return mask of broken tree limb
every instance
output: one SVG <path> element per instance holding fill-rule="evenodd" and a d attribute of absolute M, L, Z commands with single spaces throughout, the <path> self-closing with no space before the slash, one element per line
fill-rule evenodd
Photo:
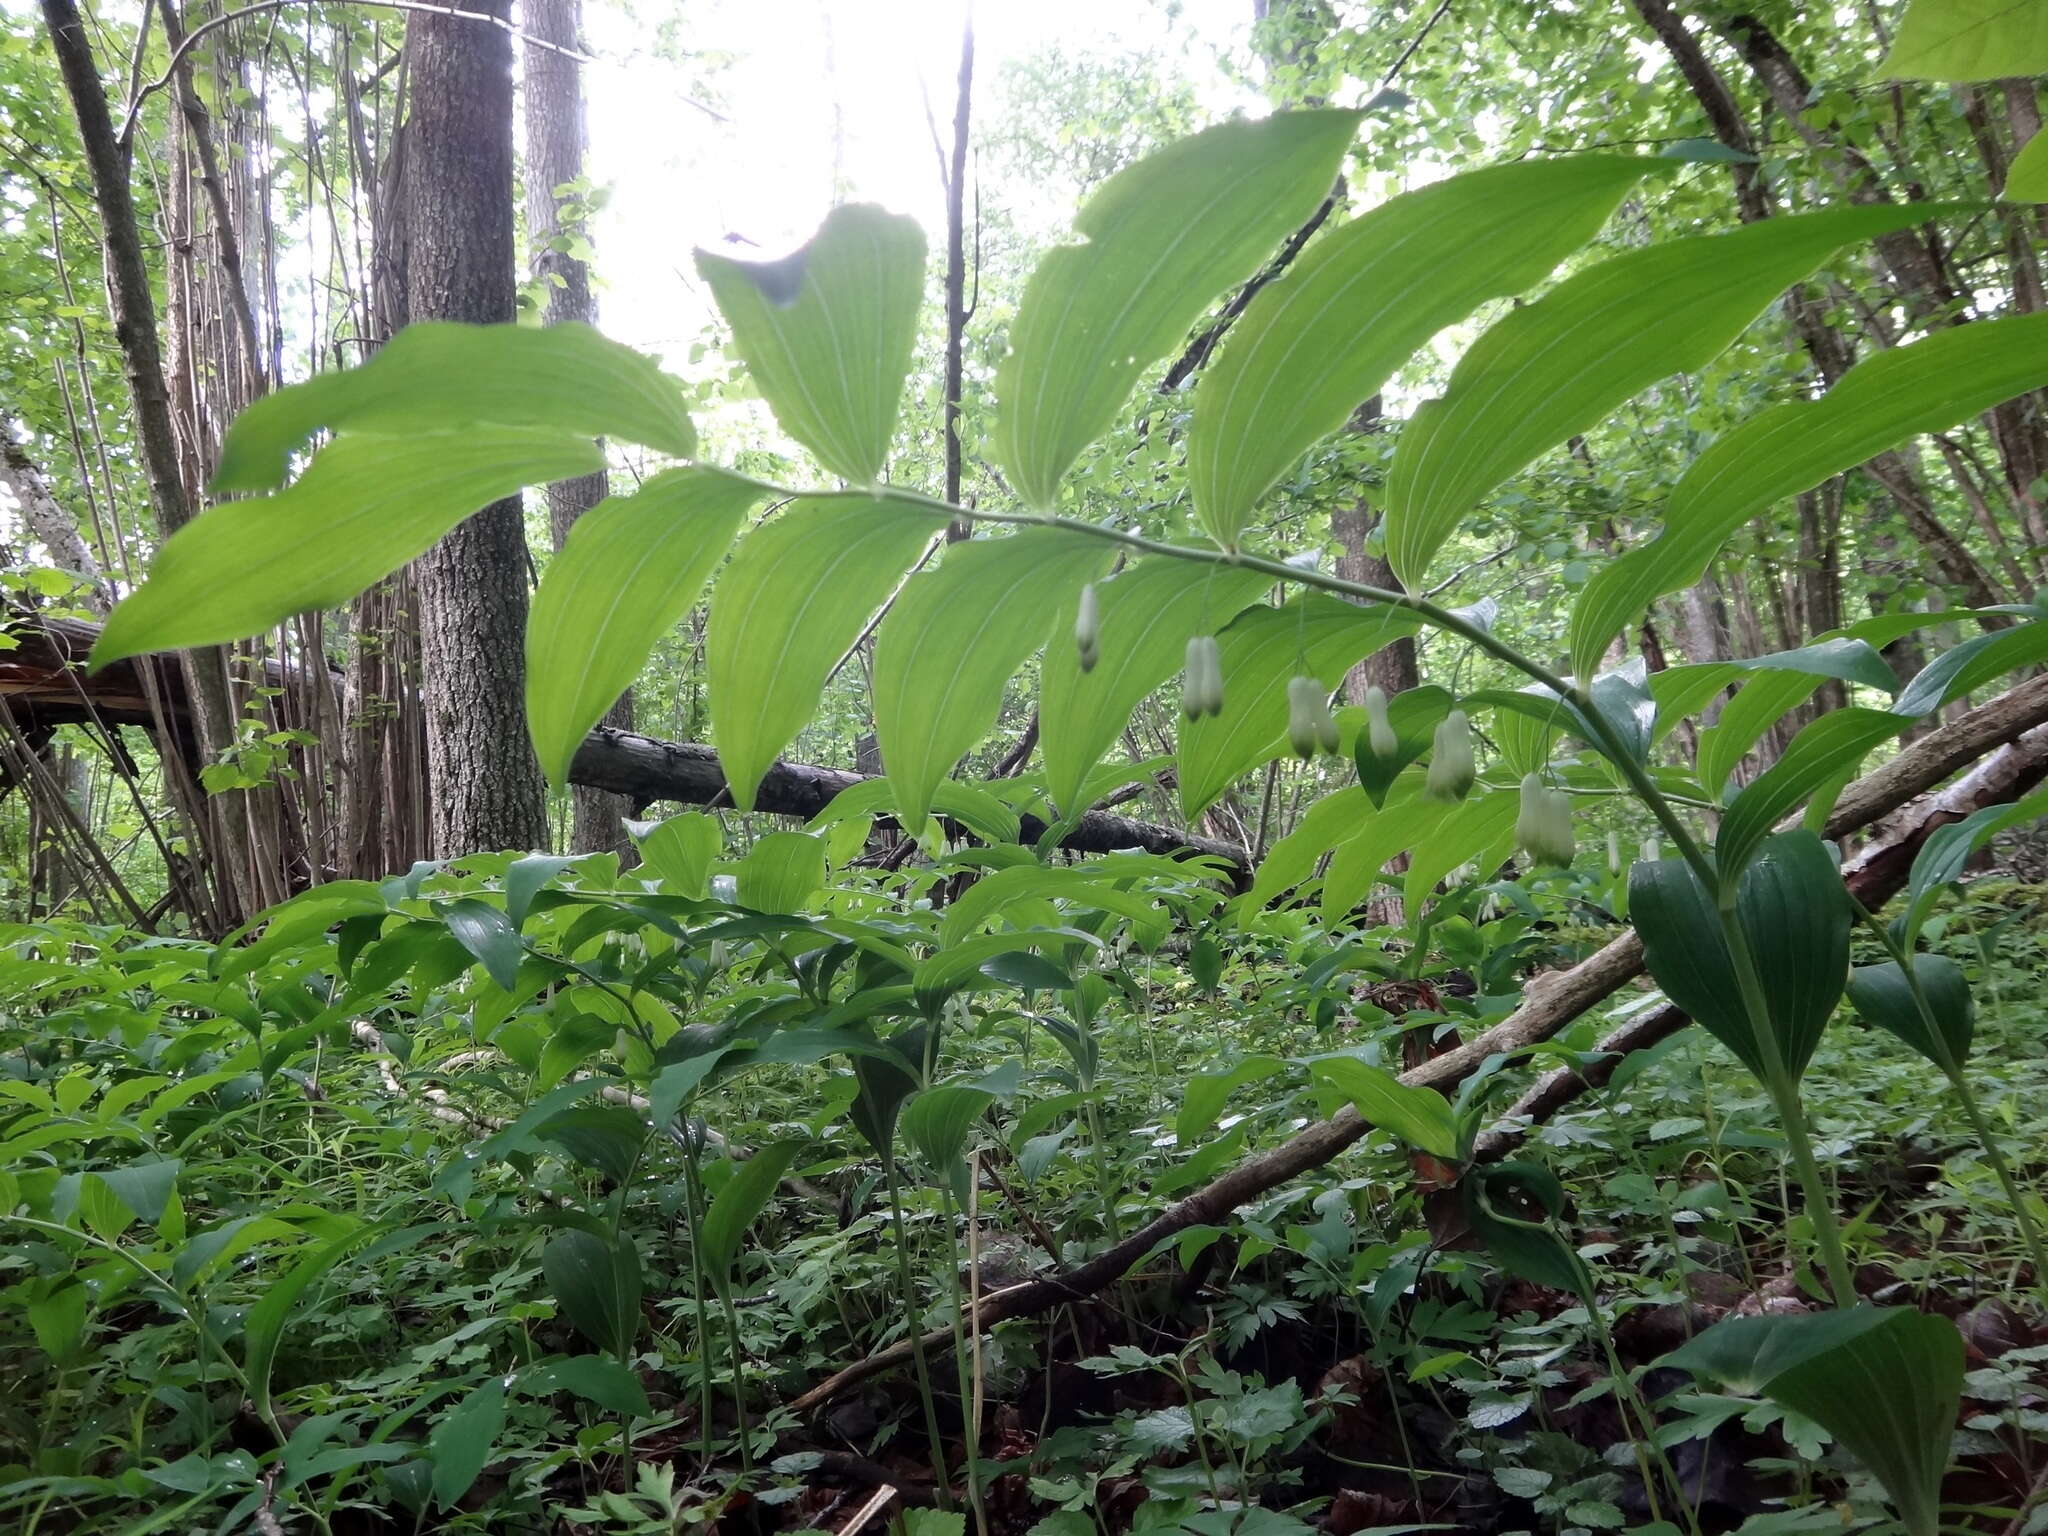
<path fill-rule="evenodd" d="M 1116 1281 L 1146 1256 L 1191 1226 L 1219 1223 L 1238 1207 L 1327 1162 L 1371 1132 L 1372 1123 L 1348 1106 L 1265 1152 L 1255 1155 L 1164 1210 L 1135 1232 L 1079 1265 L 990 1294 L 972 1314 L 969 1324 L 978 1331 L 1088 1297 Z M 1843 792 L 1825 828 L 1832 838 L 1862 830 L 1926 792 L 1984 754 L 2048 723 L 2048 677 L 2028 681 L 1925 737 Z M 1400 1075 L 1406 1085 L 1451 1088 L 1492 1056 L 1543 1041 L 1641 973 L 1641 947 L 1631 931 L 1572 968 L 1533 982 L 1521 1008 L 1491 1030 Z M 806 1411 L 924 1351 L 949 1345 L 955 1335 L 948 1327 L 891 1345 L 839 1370 L 792 1401 L 791 1408 Z M 1911 853 L 1899 858 L 1881 841 L 1863 855 L 1863 861 L 1910 867 Z"/>
<path fill-rule="evenodd" d="M 169 655 L 124 659 L 87 678 L 82 665 L 100 631 L 96 624 L 17 612 L 9 631 L 17 646 L 0 654 L 0 692 L 29 726 L 87 723 L 155 727 L 148 700 L 152 683 L 172 710 L 174 729 L 185 725 L 182 676 Z M 571 783 L 622 794 L 641 806 L 661 800 L 700 805 L 731 804 L 726 780 L 715 750 L 707 746 L 672 742 L 601 726 L 588 735 L 571 762 Z M 1102 853 L 1130 849 L 1168 855 L 1192 853 L 1225 860 L 1241 887 L 1250 880 L 1250 859 L 1240 847 L 1106 812 L 1088 812 L 1061 834 L 1059 846 L 1073 852 Z M 757 793 L 757 810 L 808 819 L 867 776 L 837 769 L 778 761 L 770 768 Z M 1021 840 L 1035 843 L 1048 829 L 1042 818 L 1023 816 Z M 268 663 L 265 682 L 282 686 L 293 670 L 274 660 Z M 175 750 L 191 752 L 194 743 L 181 739 Z"/>
<path fill-rule="evenodd" d="M 1881 836 L 1844 866 L 1845 885 L 1861 904 L 1875 913 L 1905 886 L 1920 849 L 1935 831 L 1987 806 L 2013 802 L 2048 778 L 2048 727 L 2034 729 L 1995 753 L 1955 784 L 1913 802 L 1887 822 Z M 1597 1044 L 1598 1057 L 1579 1068 L 1561 1068 L 1541 1076 L 1477 1142 L 1474 1161 L 1494 1162 L 1516 1150 L 1533 1130 L 1583 1094 L 1605 1086 L 1626 1056 L 1662 1042 L 1691 1022 L 1688 1016 L 1667 1002 L 1619 1026 Z"/>

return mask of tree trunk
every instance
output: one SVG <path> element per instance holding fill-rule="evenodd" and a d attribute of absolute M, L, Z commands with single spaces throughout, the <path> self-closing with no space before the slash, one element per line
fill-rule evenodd
<path fill-rule="evenodd" d="M 560 189 L 583 179 L 587 129 L 579 61 L 562 50 L 581 48 L 582 0 L 524 0 L 521 19 L 528 38 L 560 46 L 552 48 L 529 42 L 524 50 L 523 107 L 525 131 L 524 198 L 530 269 L 543 290 L 542 323 L 597 323 L 589 266 L 573 249 L 584 236 L 581 194 L 564 194 Z M 569 845 L 572 852 L 628 852 L 632 844 L 623 824 L 630 805 L 620 796 L 580 786 L 572 787 Z M 551 484 L 546 490 L 552 546 L 559 552 L 576 520 L 608 495 L 608 476 L 602 471 Z M 630 732 L 634 722 L 630 690 L 608 710 L 601 724 Z M 565 196 L 574 216 L 564 219 Z"/>
<path fill-rule="evenodd" d="M 468 518 L 415 564 L 430 798 L 430 848 L 436 858 L 487 849 L 540 848 L 548 842 L 545 794 L 524 722 L 524 640 L 528 595 L 523 506 L 509 497 Z M 408 318 L 502 323 L 515 319 L 511 44 L 503 28 L 456 16 L 417 14 L 409 22 L 410 99 L 401 176 Z M 455 0 L 456 8 L 503 21 L 510 0 Z"/>

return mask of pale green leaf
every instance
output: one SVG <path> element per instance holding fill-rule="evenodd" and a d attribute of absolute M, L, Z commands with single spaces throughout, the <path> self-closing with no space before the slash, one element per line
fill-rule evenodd
<path fill-rule="evenodd" d="M 1100 620 L 1099 658 L 1093 669 L 1083 673 L 1070 638 L 1075 604 L 1071 600 L 1055 626 L 1041 669 L 1040 719 L 1047 794 L 1065 815 L 1077 815 L 1087 809 L 1082 791 L 1098 762 L 1116 743 L 1137 704 L 1181 669 L 1188 637 L 1216 631 L 1273 585 L 1271 577 L 1255 571 L 1213 567 L 1167 557 L 1140 561 L 1097 586 Z"/>
<path fill-rule="evenodd" d="M 815 499 L 795 503 L 746 536 L 714 587 L 707 626 L 706 663 L 714 738 L 736 807 L 751 811 L 760 780 L 781 752 L 812 717 L 829 674 L 906 571 L 944 527 L 944 517 L 903 503 Z"/>
<path fill-rule="evenodd" d="M 900 813 L 915 827 L 929 813 L 937 786 L 960 758 L 995 726 L 1006 687 L 1029 656 L 1046 643 L 1049 620 L 1083 584 L 1104 574 L 1112 552 L 1107 542 L 1057 529 L 1029 529 L 1011 537 L 973 539 L 950 547 L 939 570 L 914 576 L 904 587 L 878 632 L 874 666 L 874 711 L 882 753 Z"/>
<path fill-rule="evenodd" d="M 810 242 L 787 258 L 755 263 L 700 250 L 695 263 L 734 334 L 735 347 L 782 427 L 829 471 L 861 487 L 875 485 L 887 455 L 915 342 L 923 285 L 925 241 L 917 221 L 864 203 L 835 207 Z"/>
<path fill-rule="evenodd" d="M 825 875 L 825 840 L 806 832 L 780 831 L 763 835 L 736 868 L 738 904 L 756 912 L 784 914 L 798 913 L 823 883 Z"/>
<path fill-rule="evenodd" d="M 702 812 L 683 812 L 650 826 L 634 822 L 627 823 L 641 854 L 643 870 L 659 879 L 669 894 L 695 899 L 705 897 L 710 868 L 723 846 L 723 831 L 716 819 Z"/>
<path fill-rule="evenodd" d="M 1114 175 L 1091 199 L 1075 221 L 1082 242 L 1061 246 L 1043 258 L 1026 285 L 996 379 L 995 454 L 1020 498 L 1039 511 L 1054 508 L 1062 478 L 1084 450 L 1110 427 L 1141 372 L 1181 342 L 1217 293 L 1249 277 L 1330 191 L 1360 117 L 1356 112 L 1317 110 L 1223 124 L 1174 143 Z"/>
<path fill-rule="evenodd" d="M 359 367 L 326 373 L 260 398 L 237 415 L 226 436 L 212 488 L 217 492 L 267 490 L 284 483 L 291 456 L 317 433 L 411 435 L 481 427 L 542 429 L 557 436 L 606 437 L 640 444 L 676 458 L 691 458 L 697 445 L 679 383 L 649 358 L 577 322 L 540 327 L 423 322 L 403 328 Z"/>
<path fill-rule="evenodd" d="M 1403 194 L 1310 244 L 1285 275 L 1261 291 L 1233 326 L 1198 384 L 1188 443 L 1189 481 L 1202 525 L 1217 542 L 1233 548 L 1258 499 L 1318 440 L 1336 430 L 1428 339 L 1490 298 L 1528 288 L 1596 233 L 1625 192 L 1648 171 L 1671 168 L 1646 158 L 1587 156 L 1531 161 L 1484 169 Z"/>
<path fill-rule="evenodd" d="M 111 614 L 90 659 L 93 667 L 147 652 L 248 639 L 300 612 L 338 606 L 425 551 L 472 512 L 527 485 L 583 474 L 603 467 L 595 444 L 556 431 L 521 427 L 476 427 L 458 431 L 399 436 L 347 435 L 326 446 L 292 486 L 274 495 L 220 505 L 193 520 L 166 541 L 152 562 L 149 579 Z"/>
<path fill-rule="evenodd" d="M 1313 1074 L 1346 1096 L 1365 1119 L 1420 1150 L 1446 1160 L 1457 1157 L 1457 1120 L 1447 1100 L 1435 1090 L 1401 1083 L 1393 1074 L 1350 1055 L 1315 1058 L 1308 1063 Z"/>
<path fill-rule="evenodd" d="M 1879 69 L 1880 78 L 1912 78 L 1961 83 L 2048 74 L 2048 0 L 1913 0 Z"/>
<path fill-rule="evenodd" d="M 1850 370 L 1823 398 L 1784 403 L 1751 418 L 1717 440 L 1680 479 L 1667 504 L 1662 535 L 1598 571 L 1580 595 L 1571 620 L 1572 666 L 1582 672 L 1600 658 L 1610 641 L 1655 598 L 1697 582 L 1724 541 L 1772 503 L 1810 488 L 1915 435 L 1945 429 L 2004 401 L 2048 383 L 2048 314 L 2032 314 L 1955 327 L 1870 358 Z"/>
<path fill-rule="evenodd" d="M 1845 245 L 1928 219 L 1928 208 L 1885 205 L 1841 208 L 1754 224 L 1727 234 L 1682 238 L 1613 257 L 1569 278 L 1544 298 L 1498 321 L 1459 361 L 1444 397 L 1420 407 L 1400 438 L 1386 488 L 1387 557 L 1405 586 L 1422 588 L 1432 559 L 1460 522 L 1489 492 L 1552 446 L 1593 427 L 1622 402 L 1669 374 L 1701 368 L 1727 346 L 1770 302 Z"/>
<path fill-rule="evenodd" d="M 2032 203 L 2048 203 L 2048 131 L 2037 130 L 2010 163 L 2002 195 L 2008 201 Z"/>
<path fill-rule="evenodd" d="M 707 578 L 731 546 L 748 511 L 765 495 L 759 486 L 710 470 L 684 467 L 656 476 L 631 495 L 611 496 L 578 518 L 535 593 L 526 635 L 528 727 L 540 765 L 550 782 L 559 788 L 584 737 L 636 678 L 653 648 L 698 601 Z"/>

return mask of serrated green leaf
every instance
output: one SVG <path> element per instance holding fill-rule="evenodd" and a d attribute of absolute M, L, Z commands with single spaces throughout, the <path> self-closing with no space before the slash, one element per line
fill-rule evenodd
<path fill-rule="evenodd" d="M 1778 1057 L 1793 1082 L 1802 1074 L 1846 985 L 1851 914 L 1835 861 L 1817 836 L 1801 829 L 1768 839 L 1740 875 L 1736 901 L 1737 916 L 1761 983 Z M 1767 1080 L 1769 1056 L 1756 1037 L 1716 910 L 1688 864 L 1676 857 L 1633 865 L 1629 885 L 1629 915 L 1644 945 L 1645 968 L 1671 1001 L 1726 1045 L 1760 1080 Z"/>
<path fill-rule="evenodd" d="M 1570 277 L 1542 299 L 1498 321 L 1459 361 L 1444 397 L 1420 407 L 1400 437 L 1386 487 L 1386 557 L 1407 588 L 1422 589 L 1432 559 L 1463 518 L 1493 489 L 1555 444 L 1594 427 L 1618 405 L 1665 376 L 1702 367 L 1736 338 L 1772 300 L 1844 246 L 1930 218 L 1927 207 L 1885 205 L 1843 208 L 1772 220 L 1724 234 L 1681 238 L 1612 258 Z"/>
<path fill-rule="evenodd" d="M 1081 243 L 1062 245 L 1042 259 L 1026 285 L 996 377 L 995 455 L 1020 498 L 1036 510 L 1052 511 L 1064 476 L 1085 449 L 1110 427 L 1141 372 L 1179 343 L 1219 292 L 1249 277 L 1330 191 L 1360 118 L 1355 112 L 1321 110 L 1280 113 L 1263 120 L 1226 123 L 1178 141 L 1115 174 L 1090 200 L 1074 222 Z"/>
<path fill-rule="evenodd" d="M 1432 336 L 1492 297 L 1522 291 L 1595 234 L 1627 190 L 1647 172 L 1666 168 L 1647 158 L 1579 155 L 1481 169 L 1401 195 L 1310 244 L 1285 275 L 1262 290 L 1233 326 L 1197 386 L 1188 444 L 1189 482 L 1202 526 L 1220 544 L 1234 548 L 1257 502 L 1312 444 L 1334 431 Z"/>
<path fill-rule="evenodd" d="M 1280 608 L 1260 606 L 1244 611 L 1217 635 L 1224 685 L 1223 712 L 1182 724 L 1178 755 L 1182 814 L 1191 822 L 1242 774 L 1285 751 L 1286 680 L 1300 672 L 1334 690 L 1357 661 L 1420 627 L 1410 611 L 1385 605 L 1356 605 L 1323 593 L 1304 593 Z"/>
<path fill-rule="evenodd" d="M 813 715 L 830 671 L 856 640 L 897 582 L 944 527 L 944 517 L 903 503 L 817 499 L 797 501 L 746 536 L 713 590 L 707 627 L 706 659 L 713 733 L 735 806 L 751 811 L 761 778 Z"/>
<path fill-rule="evenodd" d="M 631 495 L 611 496 L 579 517 L 536 591 L 526 634 L 527 718 L 537 758 L 550 783 L 559 788 L 585 735 L 635 680 L 653 648 L 695 605 L 710 574 L 731 547 L 747 513 L 765 494 L 758 486 L 711 470 L 684 467 L 656 476 Z"/>
<path fill-rule="evenodd" d="M 598 1348 L 616 1356 L 626 1353 L 638 1333 L 643 1282 L 638 1253 L 629 1240 L 609 1240 L 579 1227 L 560 1232 L 543 1250 L 542 1269 L 562 1315 Z"/>
<path fill-rule="evenodd" d="M 2048 4 L 2040 0 L 1913 0 L 1879 69 L 1879 78 L 1912 78 L 1961 83 L 2048 74 Z"/>
<path fill-rule="evenodd" d="M 338 434 L 459 434 L 475 428 L 527 428 L 581 438 L 605 437 L 640 444 L 675 458 L 691 458 L 697 446 L 680 385 L 650 358 L 577 322 L 542 327 L 425 322 L 404 327 L 359 367 L 321 374 L 258 399 L 237 416 L 227 434 L 211 489 L 218 492 L 267 490 L 284 483 L 291 455 L 322 430 Z M 601 458 L 583 468 L 563 472 L 576 475 L 603 466 Z"/>
<path fill-rule="evenodd" d="M 1073 602 L 1054 626 L 1041 668 L 1040 719 L 1047 794 L 1065 815 L 1086 811 L 1082 793 L 1094 768 L 1120 737 L 1137 703 L 1181 670 L 1188 636 L 1216 632 L 1272 586 L 1271 578 L 1257 571 L 1221 568 L 1165 557 L 1143 560 L 1096 585 L 1100 618 L 1099 658 L 1092 670 L 1083 673 L 1072 641 Z"/>
<path fill-rule="evenodd" d="M 917 333 L 926 245 L 918 222 L 865 203 L 835 207 L 809 243 L 787 258 L 751 263 L 699 249 L 695 262 L 733 333 L 735 346 L 781 426 L 831 472 L 863 488 L 877 483 L 893 434 Z"/>
<path fill-rule="evenodd" d="M 253 636 L 301 612 L 338 606 L 428 549 L 471 513 L 528 485 L 589 473 L 604 466 L 596 445 L 551 428 L 475 427 L 459 431 L 398 436 L 344 435 L 326 446 L 293 485 L 277 494 L 215 506 L 180 529 L 156 552 L 147 581 L 112 612 L 89 660 L 93 669 L 144 652 L 230 642 Z"/>
<path fill-rule="evenodd" d="M 1660 536 L 1597 572 L 1576 601 L 1570 627 L 1572 666 L 1579 671 L 1596 664 L 1611 640 L 1654 599 L 1697 582 L 1727 538 L 1772 503 L 1800 493 L 1915 435 L 1944 429 L 2048 382 L 2048 314 L 2016 316 L 1952 328 L 1860 362 L 1820 399 L 1793 401 L 1760 413 L 1723 435 L 1694 463 L 1670 495 Z"/>
<path fill-rule="evenodd" d="M 1913 955 L 1914 975 L 1934 1025 L 1931 1031 L 1904 971 L 1894 960 L 1851 969 L 1847 987 L 1848 1001 L 1866 1021 L 1888 1031 L 1945 1071 L 1957 1069 L 1968 1059 L 1973 1037 L 1974 1011 L 1969 983 L 1958 965 L 1946 956 L 1923 953 Z"/>
<path fill-rule="evenodd" d="M 731 1179 L 714 1199 L 704 1217 L 699 1238 L 704 1264 L 721 1286 L 730 1284 L 744 1235 L 763 1210 L 804 1142 L 800 1139 L 786 1139 L 758 1149 L 753 1156 L 738 1165 Z"/>
<path fill-rule="evenodd" d="M 1048 621 L 1082 585 L 1101 576 L 1112 559 L 1107 542 L 1058 529 L 1036 527 L 1008 537 L 979 538 L 951 546 L 938 570 L 911 577 L 879 629 L 875 650 L 873 693 L 875 719 L 885 766 L 907 825 L 922 826 L 938 784 L 997 721 L 1006 687 L 1030 655 L 1046 644 Z"/>

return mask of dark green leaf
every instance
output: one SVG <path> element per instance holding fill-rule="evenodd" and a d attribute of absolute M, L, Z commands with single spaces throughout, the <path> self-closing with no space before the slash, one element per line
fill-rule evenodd
<path fill-rule="evenodd" d="M 518 1379 L 520 1391 L 537 1394 L 565 1391 L 591 1402 L 604 1410 L 625 1417 L 648 1417 L 652 1411 L 643 1385 L 637 1374 L 618 1360 L 602 1355 L 584 1355 L 559 1358 L 528 1369 Z"/>
<path fill-rule="evenodd" d="M 552 1238 L 543 1253 L 542 1270 L 563 1317 L 598 1348 L 616 1356 L 625 1354 L 638 1334 L 643 1283 L 639 1256 L 629 1239 L 609 1240 L 583 1228 L 570 1228 Z"/>
<path fill-rule="evenodd" d="M 762 1147 L 737 1167 L 704 1216 L 699 1240 L 705 1268 L 721 1286 L 730 1285 L 744 1235 L 766 1206 L 804 1142 L 800 1139 L 787 1139 Z"/>
<path fill-rule="evenodd" d="M 1749 855 L 1769 834 L 1773 825 L 1824 786 L 1847 780 L 1872 748 L 1905 730 L 1908 721 L 1897 713 L 1846 707 L 1824 715 L 1801 730 L 1772 767 L 1737 794 L 1723 820 L 1714 849 L 1719 867 L 1730 877 L 1741 870 Z"/>
<path fill-rule="evenodd" d="M 474 1390 L 434 1427 L 424 1451 L 433 1468 L 432 1490 L 435 1504 L 444 1508 L 451 1506 L 471 1487 L 489 1460 L 505 1421 L 505 1383 L 493 1378 Z"/>
<path fill-rule="evenodd" d="M 1893 960 L 1852 969 L 1846 991 L 1851 1004 L 1867 1022 L 1889 1031 L 1945 1071 L 1955 1071 L 1967 1060 L 1972 1043 L 1974 1012 L 1970 988 L 1959 966 L 1945 956 L 1922 953 L 1913 956 L 1914 975 L 1934 1025 L 1931 1029 L 1904 971 Z"/>
<path fill-rule="evenodd" d="M 482 964 L 486 972 L 497 985 L 511 992 L 516 985 L 517 974 L 524 952 L 518 931 L 505 912 L 474 897 L 462 897 L 448 903 L 439 910 L 448 930 L 469 954 Z"/>
<path fill-rule="evenodd" d="M 1528 1162 L 1508 1161 L 1470 1168 L 1459 1181 L 1467 1223 L 1499 1264 L 1525 1279 L 1580 1297 L 1591 1306 L 1593 1299 L 1587 1292 L 1587 1275 L 1560 1227 L 1567 1203 L 1563 1186 L 1547 1168 Z"/>
<path fill-rule="evenodd" d="M 1371 751 L 1366 732 L 1359 731 L 1354 752 L 1360 783 L 1375 808 L 1384 807 L 1388 790 L 1401 770 L 1421 757 L 1431 746 L 1436 725 L 1449 713 L 1455 701 L 1447 691 L 1430 684 L 1400 691 L 1388 703 L 1388 720 L 1396 738 L 1396 751 L 1385 759 Z"/>

